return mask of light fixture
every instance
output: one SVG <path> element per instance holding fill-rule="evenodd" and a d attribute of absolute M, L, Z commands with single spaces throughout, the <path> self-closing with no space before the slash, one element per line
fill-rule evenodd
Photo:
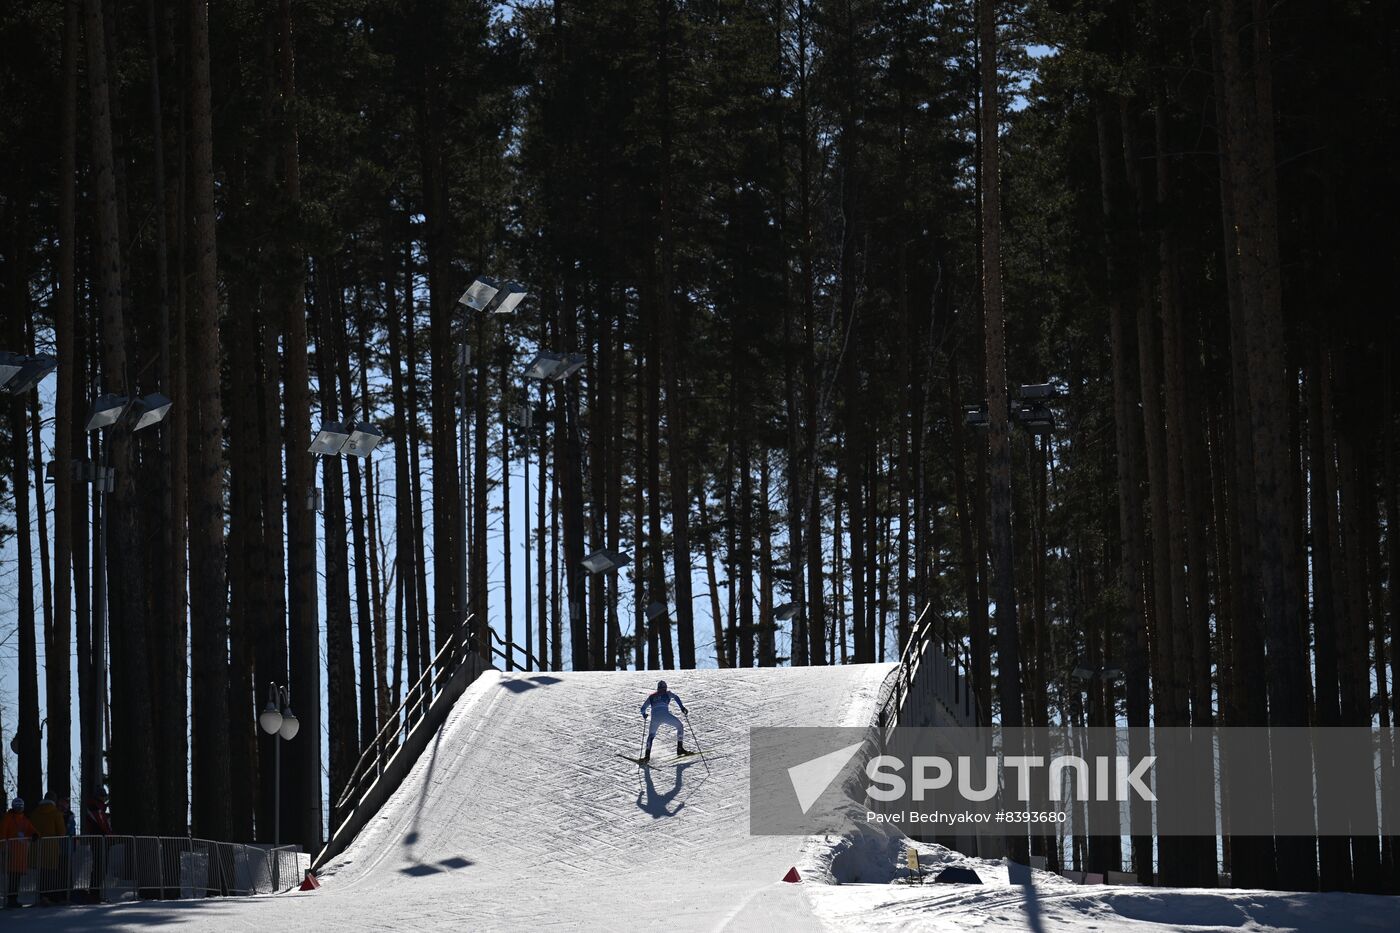
<path fill-rule="evenodd" d="M 9 383 L 23 368 L 24 360 L 22 356 L 7 351 L 0 353 L 0 388 L 6 387 Z"/>
<path fill-rule="evenodd" d="M 1049 399 L 1058 397 L 1055 387 L 1053 383 L 1020 385 L 1016 393 L 1019 399 Z"/>
<path fill-rule="evenodd" d="M 322 425 L 307 451 L 317 455 L 338 455 L 344 447 L 350 436 L 350 430 L 343 424 L 336 421 Z"/>
<path fill-rule="evenodd" d="M 277 732 L 283 740 L 291 740 L 296 736 L 299 730 L 299 721 L 289 706 L 282 712 L 280 727 Z"/>
<path fill-rule="evenodd" d="M 630 556 L 623 552 L 616 552 L 605 549 L 598 549 L 586 557 L 580 562 L 582 567 L 591 574 L 616 570 L 630 562 Z"/>
<path fill-rule="evenodd" d="M 342 453 L 367 458 L 384 437 L 383 433 L 371 424 L 365 423 L 356 423 L 352 427 L 349 437 L 342 449 Z"/>
<path fill-rule="evenodd" d="M 583 354 L 575 353 L 569 353 L 564 358 L 563 366 L 552 376 L 552 381 L 561 381 L 579 371 L 586 364 L 586 358 Z"/>
<path fill-rule="evenodd" d="M 129 416 L 132 431 L 138 431 L 159 423 L 164 420 L 173 404 L 170 399 L 159 393 L 151 393 L 132 402 Z"/>
<path fill-rule="evenodd" d="M 5 353 L 0 356 L 0 388 L 11 394 L 23 394 L 36 386 L 39 382 L 56 368 L 57 362 L 56 358 L 48 355 L 26 356 Z"/>
<path fill-rule="evenodd" d="M 113 394 L 104 394 L 95 401 L 91 410 L 85 429 L 90 432 L 111 426 L 119 420 L 131 400 L 126 397 Z"/>
<path fill-rule="evenodd" d="M 513 281 L 509 281 L 504 284 L 501 289 L 503 293 L 500 297 L 499 301 L 491 310 L 498 314 L 512 314 L 520 303 L 529 295 L 523 284 Z"/>
<path fill-rule="evenodd" d="M 543 381 L 553 381 L 554 377 L 565 365 L 565 360 L 562 354 L 542 353 L 536 355 L 527 366 L 524 372 L 524 378 Z"/>
<path fill-rule="evenodd" d="M 270 735 L 277 734 L 283 726 L 283 715 L 278 709 L 274 700 L 270 698 L 265 708 L 259 716 L 259 725 L 266 734 Z"/>
<path fill-rule="evenodd" d="M 652 601 L 647 606 L 645 612 L 645 618 L 648 623 L 653 623 L 659 619 L 667 616 L 667 608 L 664 602 L 658 601 Z"/>
<path fill-rule="evenodd" d="M 458 303 L 477 311 L 484 311 L 495 298 L 500 290 L 497 281 L 489 277 L 483 276 L 476 279 L 472 283 L 458 300 Z"/>
<path fill-rule="evenodd" d="M 787 621 L 793 618 L 797 615 L 797 608 L 795 604 L 791 603 L 785 603 L 774 610 L 774 618 L 779 621 Z"/>
<path fill-rule="evenodd" d="M 1082 663 L 1078 663 L 1071 673 L 1071 677 L 1078 681 L 1088 681 L 1093 679 L 1095 675 L 1095 671 Z"/>
<path fill-rule="evenodd" d="M 985 405 L 970 405 L 964 407 L 964 420 L 966 425 L 975 428 L 984 428 L 988 426 L 988 419 L 987 410 Z"/>
<path fill-rule="evenodd" d="M 1015 412 L 1015 417 L 1020 424 L 1033 433 L 1039 435 L 1049 434 L 1054 430 L 1056 425 L 1054 413 L 1047 407 L 1041 404 L 1032 403 L 1018 407 Z"/>

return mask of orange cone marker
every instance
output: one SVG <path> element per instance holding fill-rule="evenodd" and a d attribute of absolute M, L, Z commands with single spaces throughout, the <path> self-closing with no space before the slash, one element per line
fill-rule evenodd
<path fill-rule="evenodd" d="M 299 887 L 298 891 L 312 891 L 320 888 L 320 884 L 311 870 L 307 870 L 305 874 L 304 880 Z"/>
<path fill-rule="evenodd" d="M 799 883 L 801 880 L 800 876 L 795 866 L 793 866 L 781 881 L 789 883 Z"/>

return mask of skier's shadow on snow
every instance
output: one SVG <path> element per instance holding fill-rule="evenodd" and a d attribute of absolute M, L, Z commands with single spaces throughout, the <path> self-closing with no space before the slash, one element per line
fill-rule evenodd
<path fill-rule="evenodd" d="M 684 778 L 683 771 L 696 762 L 676 763 L 674 785 L 667 793 L 658 793 L 654 781 L 653 774 L 656 768 L 643 768 L 645 787 L 638 792 L 637 807 L 656 819 L 673 816 L 680 812 L 686 805 L 685 801 L 680 801 L 672 810 L 671 805 L 683 789 Z"/>

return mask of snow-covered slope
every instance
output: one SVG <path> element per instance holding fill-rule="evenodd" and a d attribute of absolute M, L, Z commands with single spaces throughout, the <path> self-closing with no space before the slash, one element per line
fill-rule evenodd
<path fill-rule="evenodd" d="M 756 725 L 868 725 L 891 665 L 823 668 L 668 672 L 669 684 L 685 699 L 711 770 L 698 760 L 642 772 L 616 753 L 636 754 L 643 737 L 637 707 L 656 681 L 655 673 L 486 674 L 468 689 L 402 787 L 348 849 L 322 872 L 322 890 L 269 897 L 138 903 L 95 908 L 27 910 L 17 918 L 16 928 L 47 930 L 349 931 L 518 930 L 694 931 L 891 930 L 1098 930 L 1102 933 L 1156 933 L 1160 931 L 1389 930 L 1400 928 L 1398 899 L 1361 896 L 1081 887 L 1041 874 L 1033 890 L 1008 885 L 1005 867 L 921 845 L 925 865 L 954 862 L 975 867 L 986 885 L 911 887 L 893 882 L 906 840 L 897 830 L 854 826 L 849 834 L 801 838 L 749 836 L 748 729 Z M 809 882 L 795 886 L 778 880 L 795 863 Z M 671 738 L 663 732 L 655 751 L 661 753 Z"/>
<path fill-rule="evenodd" d="M 766 725 L 863 725 L 869 723 L 889 664 L 832 668 L 669 672 L 669 686 L 684 699 L 711 769 L 699 760 L 640 770 L 616 754 L 638 755 L 643 730 L 637 707 L 656 682 L 655 673 L 487 674 L 472 686 L 398 793 L 348 850 L 323 871 L 321 897 L 388 905 L 422 922 L 471 919 L 472 928 L 562 928 L 708 930 L 745 911 L 767 912 L 753 897 L 771 887 L 798 859 L 801 839 L 748 835 L 748 728 Z M 654 750 L 660 759 L 671 737 L 663 731 Z"/>

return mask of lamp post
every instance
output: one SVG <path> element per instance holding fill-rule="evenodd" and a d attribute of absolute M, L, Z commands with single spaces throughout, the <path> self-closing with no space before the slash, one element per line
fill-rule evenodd
<path fill-rule="evenodd" d="M 108 618 L 107 591 L 108 494 L 115 488 L 115 471 L 109 464 L 111 438 L 105 436 L 101 448 L 101 460 L 95 470 L 82 463 L 82 478 L 94 485 L 99 515 L 97 566 L 94 581 L 94 603 L 92 642 L 94 656 L 93 660 L 94 696 L 98 698 L 99 708 L 88 725 L 93 761 L 84 763 L 84 771 L 92 769 L 88 775 L 89 793 L 99 792 L 102 779 L 101 762 L 104 756 L 101 707 L 106 703 L 107 659 L 106 647 Z M 115 432 L 123 430 L 133 433 L 157 425 L 166 418 L 173 403 L 169 398 L 159 393 L 152 393 L 138 398 L 107 393 L 98 397 L 91 408 L 86 426 L 86 432 Z"/>
<path fill-rule="evenodd" d="M 468 320 L 464 317 L 462 331 L 462 342 L 459 354 L 460 379 L 459 386 L 459 409 L 460 505 L 458 531 L 459 597 L 458 618 L 465 621 L 469 613 L 467 547 L 468 488 L 467 447 L 467 371 L 471 358 Z M 529 294 L 525 286 L 513 280 L 501 281 L 489 276 L 478 276 L 457 300 L 467 311 L 486 312 L 502 315 L 512 315 Z M 489 638 L 479 640 L 479 648 L 489 661 L 491 649 Z M 482 611 L 478 625 L 489 626 L 488 615 Z M 509 509 L 508 501 L 503 507 Z"/>
<path fill-rule="evenodd" d="M 276 786 L 274 802 L 274 846 L 280 845 L 280 755 L 281 741 L 289 741 L 295 737 L 299 730 L 299 721 L 290 707 L 289 687 L 269 683 L 268 702 L 258 718 L 259 727 L 267 734 L 274 737 L 275 752 L 274 756 L 275 764 L 274 782 Z"/>
<path fill-rule="evenodd" d="M 545 383 L 555 384 L 557 392 L 562 390 L 563 382 L 580 372 L 586 363 L 586 357 L 578 353 L 539 352 L 527 365 L 523 373 L 525 379 L 538 382 L 540 386 L 540 407 L 545 408 Z M 565 463 L 566 555 L 569 547 L 570 529 L 582 529 L 582 507 L 572 494 L 578 453 L 576 430 L 577 417 L 572 396 L 566 395 L 569 404 L 560 406 L 556 395 L 556 425 L 558 409 L 563 409 L 566 440 L 564 447 Z M 569 590 L 569 609 L 571 633 L 579 631 L 581 602 L 578 592 L 578 568 L 566 560 L 565 568 Z M 577 662 L 579 655 L 576 647 L 575 656 Z M 580 542 L 577 553 L 582 550 Z M 541 526 L 539 533 L 544 534 Z"/>

